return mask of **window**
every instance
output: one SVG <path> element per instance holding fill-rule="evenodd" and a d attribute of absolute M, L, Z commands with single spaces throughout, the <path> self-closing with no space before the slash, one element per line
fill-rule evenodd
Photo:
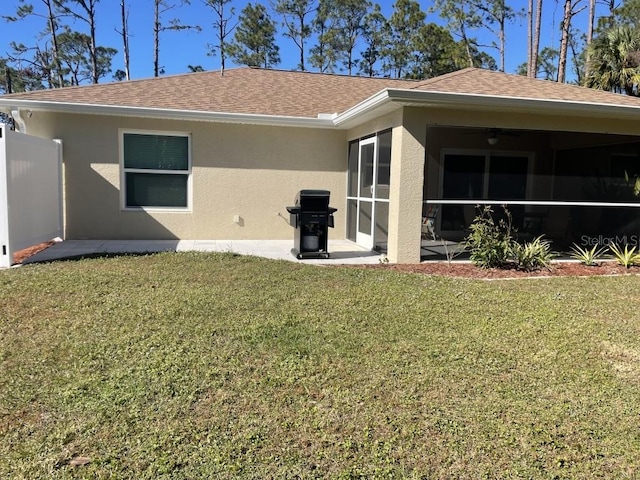
<path fill-rule="evenodd" d="M 185 134 L 167 134 L 123 132 L 122 137 L 123 199 L 124 209 L 155 208 L 184 209 L 189 208 L 190 175 L 191 171 L 190 152 L 190 137 Z"/>

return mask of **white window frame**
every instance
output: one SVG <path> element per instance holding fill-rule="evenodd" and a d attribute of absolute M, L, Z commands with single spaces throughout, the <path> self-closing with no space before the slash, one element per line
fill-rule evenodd
<path fill-rule="evenodd" d="M 120 177 L 120 203 L 122 211 L 137 212 L 141 211 L 168 212 L 192 212 L 192 135 L 188 132 L 149 130 L 128 129 L 119 129 L 119 155 Z M 124 163 L 124 134 L 137 135 L 153 135 L 162 136 L 187 137 L 188 170 L 165 170 L 125 168 Z M 187 207 L 181 207 L 151 206 L 135 207 L 131 207 L 127 206 L 126 197 L 127 193 L 126 182 L 126 173 L 158 174 L 171 175 L 187 175 Z"/>

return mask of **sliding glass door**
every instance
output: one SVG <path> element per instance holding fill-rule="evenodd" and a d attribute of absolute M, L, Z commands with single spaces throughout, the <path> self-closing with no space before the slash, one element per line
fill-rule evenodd
<path fill-rule="evenodd" d="M 500 154 L 485 152 L 476 153 L 445 153 L 442 162 L 442 179 L 441 184 L 443 200 L 460 200 L 462 204 L 458 205 L 443 205 L 440 228 L 444 232 L 460 232 L 469 226 L 476 214 L 475 209 L 475 201 L 486 200 L 512 201 L 527 200 L 527 182 L 529 167 L 529 156 L 517 154 Z M 523 208 L 514 206 L 511 211 L 515 225 L 522 221 Z"/>

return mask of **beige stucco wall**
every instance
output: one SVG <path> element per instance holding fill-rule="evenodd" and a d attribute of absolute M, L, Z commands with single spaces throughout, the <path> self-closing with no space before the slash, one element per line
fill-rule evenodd
<path fill-rule="evenodd" d="M 402 125 L 403 119 L 403 113 L 402 109 L 398 109 L 390 113 L 364 123 L 348 130 L 347 135 L 348 141 L 356 140 L 365 137 L 369 136 L 375 133 L 390 129 Z"/>
<path fill-rule="evenodd" d="M 261 239 L 289 239 L 293 236 L 285 206 L 292 204 L 296 193 L 303 188 L 328 189 L 332 194 L 331 205 L 338 208 L 334 230 L 330 231 L 330 238 L 345 238 L 347 146 L 349 141 L 391 128 L 393 132 L 388 245 L 388 255 L 392 262 L 418 262 L 420 257 L 422 201 L 426 184 L 428 197 L 439 188 L 440 151 L 444 148 L 488 148 L 486 139 L 463 135 L 463 130 L 451 127 L 470 127 L 539 130 L 521 138 L 501 138 L 496 150 L 532 152 L 537 175 L 550 175 L 554 147 L 575 142 L 577 137 L 559 136 L 552 131 L 600 133 L 640 134 L 640 123 L 623 120 L 528 114 L 516 112 L 468 111 L 456 109 L 404 107 L 346 131 L 112 117 L 34 112 L 27 120 L 28 134 L 63 139 L 66 189 L 66 238 L 100 238 Z M 122 211 L 120 194 L 119 131 L 123 129 L 190 133 L 192 140 L 192 207 L 190 212 Z M 541 183 L 534 186 L 534 197 L 547 196 L 549 186 Z"/>
<path fill-rule="evenodd" d="M 66 194 L 66 238 L 137 239 L 293 239 L 293 232 L 285 206 L 293 204 L 296 193 L 303 188 L 331 190 L 331 205 L 337 208 L 335 227 L 330 233 L 330 238 L 345 238 L 345 203 L 347 144 L 344 131 L 128 118 L 34 112 L 27 125 L 29 134 L 63 139 Z M 190 212 L 143 211 L 122 211 L 120 194 L 121 178 L 119 152 L 120 129 L 190 133 L 192 141 L 192 207 Z"/>
<path fill-rule="evenodd" d="M 422 204 L 423 194 L 426 136 L 426 126 L 423 119 L 423 110 L 414 108 L 404 108 L 402 125 L 393 129 L 389 222 L 389 240 L 388 255 L 391 262 L 398 263 L 416 263 L 420 262 Z"/>

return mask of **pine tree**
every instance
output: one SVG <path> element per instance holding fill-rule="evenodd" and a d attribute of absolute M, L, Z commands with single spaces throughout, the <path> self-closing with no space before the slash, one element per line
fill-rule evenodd
<path fill-rule="evenodd" d="M 452 32 L 460 38 L 465 48 L 468 63 L 467 66 L 474 67 L 473 50 L 477 45 L 476 40 L 470 36 L 471 31 L 482 25 L 482 18 L 475 4 L 468 0 L 435 0 L 435 9 L 439 10 L 442 17 L 448 21 L 448 25 Z"/>
<path fill-rule="evenodd" d="M 218 42 L 216 45 L 210 45 L 210 55 L 214 55 L 218 53 L 220 57 L 220 71 L 224 72 L 227 53 L 227 38 L 235 28 L 236 24 L 230 25 L 229 23 L 233 17 L 235 10 L 232 6 L 226 11 L 226 7 L 232 0 L 204 0 L 205 4 L 213 10 L 215 15 L 215 19 L 213 24 Z"/>
<path fill-rule="evenodd" d="M 310 50 L 309 63 L 323 73 L 331 73 L 336 69 L 338 60 L 338 52 L 340 48 L 338 41 L 339 37 L 334 13 L 340 0 L 319 0 L 316 16 L 312 23 L 312 31 L 316 34 L 317 42 Z"/>
<path fill-rule="evenodd" d="M 32 4 L 22 3 L 17 7 L 15 16 L 7 16 L 3 17 L 6 21 L 13 22 L 24 19 L 30 16 L 40 17 L 46 19 L 46 26 L 44 30 L 41 34 L 42 37 L 50 37 L 51 43 L 51 63 L 48 65 L 33 65 L 34 68 L 41 71 L 40 76 L 48 78 L 49 88 L 62 87 L 65 83 L 62 67 L 59 59 L 58 48 L 59 13 L 56 9 L 55 0 L 40 0 L 45 8 L 46 13 L 43 15 L 36 13 Z M 33 48 L 39 50 L 39 46 Z M 31 84 L 31 81 L 26 82 Z"/>
<path fill-rule="evenodd" d="M 302 71 L 306 71 L 305 58 L 305 42 L 310 37 L 312 32 L 308 16 L 317 9 L 316 0 L 278 0 L 275 5 L 275 12 L 282 16 L 285 29 L 284 35 L 293 41 L 299 51 L 299 62 L 297 68 Z"/>
<path fill-rule="evenodd" d="M 395 78 L 405 77 L 415 51 L 416 40 L 418 39 L 426 17 L 426 14 L 421 10 L 418 2 L 414 0 L 397 0 L 394 6 L 394 10 L 388 22 L 389 28 L 389 43 L 383 51 L 383 68 L 391 73 L 391 76 Z"/>
<path fill-rule="evenodd" d="M 387 20 L 381 12 L 381 8 L 379 4 L 375 4 L 372 11 L 367 14 L 363 19 L 362 32 L 362 37 L 366 48 L 361 53 L 361 58 L 359 62 L 359 71 L 366 76 L 373 77 L 378 75 L 377 65 L 382 56 L 382 51 L 388 43 L 389 31 L 389 26 Z"/>
<path fill-rule="evenodd" d="M 275 41 L 276 25 L 269 15 L 265 7 L 261 4 L 252 5 L 250 2 L 241 12 L 241 19 L 235 31 L 234 42 L 229 45 L 228 52 L 237 64 L 267 68 L 271 68 L 280 62 L 279 48 Z"/>
<path fill-rule="evenodd" d="M 86 23 L 89 30 L 88 37 L 89 43 L 87 52 L 91 69 L 91 82 L 96 84 L 102 76 L 100 72 L 101 69 L 99 57 L 98 47 L 96 43 L 96 7 L 100 0 L 54 0 L 55 5 L 62 13 L 82 22 Z M 74 4 L 76 8 L 73 8 Z"/>
<path fill-rule="evenodd" d="M 154 26 L 153 30 L 154 42 L 154 77 L 158 77 L 163 71 L 159 63 L 160 47 L 160 34 L 165 31 L 175 31 L 190 30 L 201 31 L 201 27 L 197 25 L 187 25 L 183 23 L 178 19 L 172 19 L 166 24 L 163 20 L 163 15 L 170 11 L 182 6 L 190 4 L 190 0 L 182 0 L 177 4 L 169 3 L 169 0 L 153 0 L 154 6 Z"/>
<path fill-rule="evenodd" d="M 346 71 L 350 76 L 357 65 L 357 61 L 354 57 L 354 52 L 359 38 L 363 31 L 363 20 L 372 4 L 369 0 L 342 0 L 338 3 L 337 8 L 334 12 L 337 38 L 335 42 L 339 59 L 346 69 Z"/>
<path fill-rule="evenodd" d="M 481 18 L 481 25 L 490 31 L 498 40 L 493 42 L 490 46 L 498 50 L 500 58 L 500 71 L 505 72 L 506 36 L 506 25 L 510 22 L 523 15 L 522 11 L 516 11 L 506 3 L 506 0 L 474 0 L 472 3 Z"/>

